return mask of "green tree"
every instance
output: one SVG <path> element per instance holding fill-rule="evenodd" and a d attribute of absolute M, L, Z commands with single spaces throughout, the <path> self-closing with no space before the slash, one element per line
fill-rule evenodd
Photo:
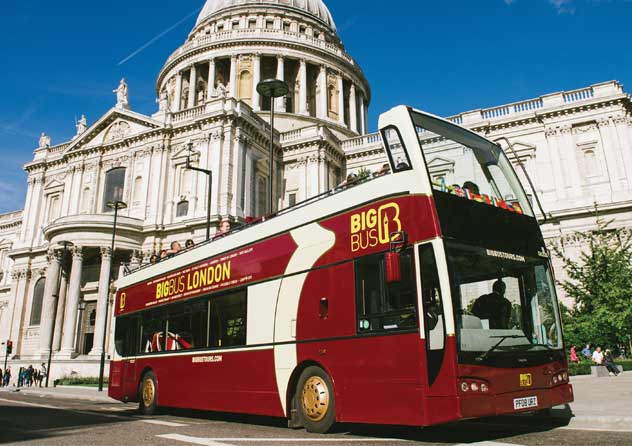
<path fill-rule="evenodd" d="M 627 345 L 632 351 L 632 234 L 626 229 L 609 229 L 610 222 L 599 221 L 597 230 L 579 234 L 578 237 L 585 247 L 578 258 L 570 258 L 559 246 L 553 250 L 562 260 L 569 279 L 560 283 L 568 296 L 574 300 L 572 307 L 562 309 L 566 337 L 569 344 L 580 346 L 588 342 L 617 350 L 619 345 Z"/>

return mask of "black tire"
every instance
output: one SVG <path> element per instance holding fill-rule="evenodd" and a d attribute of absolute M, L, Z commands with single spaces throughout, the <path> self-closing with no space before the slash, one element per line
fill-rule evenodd
<path fill-rule="evenodd" d="M 148 371 L 143 376 L 140 382 L 138 394 L 139 394 L 139 410 L 141 414 L 150 416 L 155 414 L 157 410 L 157 392 L 156 377 L 152 371 Z"/>
<path fill-rule="evenodd" d="M 301 374 L 298 381 L 295 396 L 295 403 L 300 423 L 305 427 L 308 432 L 324 434 L 330 432 L 336 421 L 335 399 L 332 382 L 327 373 L 319 367 L 313 366 L 308 366 Z"/>

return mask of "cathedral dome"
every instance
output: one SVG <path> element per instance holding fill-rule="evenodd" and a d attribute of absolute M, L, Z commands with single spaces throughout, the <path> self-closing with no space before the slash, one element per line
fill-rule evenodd
<path fill-rule="evenodd" d="M 323 22 L 333 30 L 336 30 L 335 24 L 332 15 L 322 0 L 207 0 L 207 1 L 200 14 L 197 21 L 196 26 L 218 13 L 230 8 L 245 6 L 269 6 L 299 10 L 312 16 Z"/>

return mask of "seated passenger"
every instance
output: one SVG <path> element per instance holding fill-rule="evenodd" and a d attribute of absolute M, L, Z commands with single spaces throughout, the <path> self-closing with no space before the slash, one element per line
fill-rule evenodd
<path fill-rule="evenodd" d="M 404 171 L 410 169 L 410 168 L 409 164 L 405 161 L 403 159 L 399 158 L 397 161 L 396 166 L 396 170 L 397 172 Z"/>
<path fill-rule="evenodd" d="M 480 195 L 480 190 L 477 184 L 474 183 L 470 181 L 468 181 L 464 183 L 462 189 L 467 190 L 468 190 L 472 193 L 479 195 Z"/>
<path fill-rule="evenodd" d="M 489 320 L 489 329 L 506 329 L 510 328 L 510 322 L 512 309 L 512 305 L 510 301 L 504 297 L 506 289 L 506 284 L 500 279 L 493 283 L 493 293 L 479 297 L 475 302 L 472 311 L 473 314 L 482 320 Z"/>
<path fill-rule="evenodd" d="M 166 257 L 172 257 L 181 251 L 182 251 L 182 247 L 180 243 L 177 241 L 173 241 L 170 246 L 170 249 L 165 252 Z M 161 256 L 162 258 L 162 253 Z"/>
<path fill-rule="evenodd" d="M 379 177 L 384 176 L 390 173 L 390 165 L 387 163 L 383 165 L 381 169 L 377 171 L 373 174 L 374 178 L 378 178 Z"/>
<path fill-rule="evenodd" d="M 185 243 L 185 249 L 192 249 L 195 245 L 194 241 L 192 239 L 188 239 Z"/>
<path fill-rule="evenodd" d="M 150 264 L 155 264 L 159 262 L 160 260 L 159 256 L 155 254 L 152 254 L 149 260 Z"/>
<path fill-rule="evenodd" d="M 225 219 L 223 220 L 222 220 L 216 233 L 213 238 L 213 240 L 217 240 L 218 239 L 227 236 L 231 229 L 230 221 Z"/>

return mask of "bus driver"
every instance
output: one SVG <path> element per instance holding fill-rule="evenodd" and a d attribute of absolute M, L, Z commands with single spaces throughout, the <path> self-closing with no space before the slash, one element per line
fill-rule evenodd
<path fill-rule="evenodd" d="M 473 314 L 482 320 L 489 320 L 489 329 L 508 329 L 510 321 L 512 306 L 510 301 L 504 297 L 506 289 L 506 284 L 500 279 L 493 283 L 493 293 L 479 297 L 475 302 L 472 311 Z"/>

